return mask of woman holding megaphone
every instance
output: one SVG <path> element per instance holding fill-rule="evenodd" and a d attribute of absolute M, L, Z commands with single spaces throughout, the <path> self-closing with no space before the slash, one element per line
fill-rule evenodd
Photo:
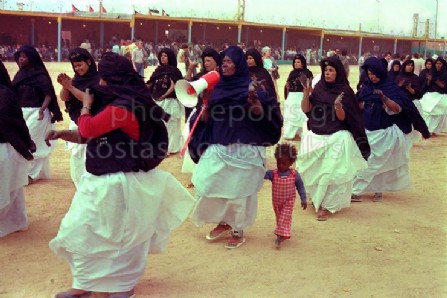
<path fill-rule="evenodd" d="M 220 79 L 214 87 L 205 110 L 200 117 L 199 123 L 189 147 L 193 159 L 199 159 L 193 178 L 193 182 L 198 196 L 198 201 L 192 215 L 192 221 L 199 226 L 206 223 L 218 224 L 205 238 L 211 242 L 224 236 L 231 235 L 224 247 L 231 249 L 239 247 L 246 241 L 242 231 L 253 224 L 257 213 L 257 193 L 261 188 L 265 171 L 265 147 L 276 143 L 280 138 L 282 123 L 282 118 L 276 98 L 270 96 L 262 90 L 249 89 L 251 80 L 244 52 L 238 46 L 230 46 L 223 53 L 222 65 L 220 69 Z M 191 124 L 199 116 L 197 111 L 192 117 Z"/>

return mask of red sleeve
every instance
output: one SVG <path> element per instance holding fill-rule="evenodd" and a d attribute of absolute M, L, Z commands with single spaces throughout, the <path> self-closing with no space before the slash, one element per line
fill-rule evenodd
<path fill-rule="evenodd" d="M 130 136 L 133 140 L 139 140 L 139 125 L 138 120 L 133 113 L 126 109 L 114 106 L 108 106 L 102 111 L 94 116 L 87 114 L 81 115 L 78 119 L 78 126 L 80 135 L 85 138 L 95 138 L 114 130 L 120 129 Z"/>

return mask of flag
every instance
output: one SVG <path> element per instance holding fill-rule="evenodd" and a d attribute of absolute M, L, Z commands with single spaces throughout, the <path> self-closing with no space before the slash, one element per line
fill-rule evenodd
<path fill-rule="evenodd" d="M 163 8 L 162 12 L 162 16 L 165 16 L 166 14 L 165 10 Z"/>
<path fill-rule="evenodd" d="M 80 11 L 77 7 L 72 4 L 72 12 L 80 12 Z"/>
<path fill-rule="evenodd" d="M 159 14 L 159 10 L 155 9 L 149 9 L 149 14 L 152 15 L 153 13 L 158 14 Z"/>
<path fill-rule="evenodd" d="M 101 13 L 107 13 L 106 8 L 105 10 L 104 6 L 101 5 Z"/>
<path fill-rule="evenodd" d="M 94 10 L 91 6 L 90 4 L 89 6 L 89 12 L 94 12 Z"/>

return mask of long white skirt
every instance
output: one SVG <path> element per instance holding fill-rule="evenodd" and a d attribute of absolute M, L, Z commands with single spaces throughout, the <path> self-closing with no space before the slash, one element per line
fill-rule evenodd
<path fill-rule="evenodd" d="M 293 139 L 296 134 L 302 135 L 303 130 L 303 126 L 306 125 L 307 117 L 302 110 L 301 106 L 301 102 L 303 97 L 303 92 L 289 92 L 287 99 L 284 104 L 284 124 L 283 137 L 287 139 Z"/>
<path fill-rule="evenodd" d="M 47 108 L 44 112 L 44 120 L 38 120 L 39 108 L 22 108 L 23 115 L 30 133 L 31 138 L 36 145 L 36 151 L 33 155 L 35 160 L 29 162 L 29 171 L 28 175 L 34 180 L 49 178 L 50 177 L 49 160 L 49 156 L 54 146 L 55 142 L 51 142 L 52 146 L 48 146 L 45 141 L 46 134 L 53 128 L 51 121 L 51 114 Z"/>
<path fill-rule="evenodd" d="M 183 173 L 189 173 L 193 174 L 195 170 L 196 165 L 191 158 L 191 157 L 188 150 L 186 150 L 183 160 L 181 171 Z M 184 144 L 185 143 L 190 132 L 190 122 L 192 115 L 196 112 L 196 108 L 194 108 L 186 122 L 184 126 L 183 133 L 182 132 L 183 139 L 182 143 Z"/>
<path fill-rule="evenodd" d="M 156 101 L 156 103 L 160 105 L 164 110 L 166 112 L 170 114 L 171 116 L 168 122 L 165 123 L 167 128 L 169 141 L 168 150 L 169 153 L 176 153 L 180 151 L 182 144 L 182 134 L 181 125 L 182 117 L 184 116 L 185 112 L 184 106 L 180 103 L 178 99 L 174 98 L 168 98 L 161 101 Z"/>
<path fill-rule="evenodd" d="M 447 94 L 442 94 L 435 92 L 426 92 L 420 101 L 423 111 L 423 117 L 431 133 L 439 133 L 447 131 Z"/>
<path fill-rule="evenodd" d="M 339 131 L 331 135 L 318 135 L 309 130 L 302 140 L 298 157 L 296 168 L 303 180 L 306 190 L 310 195 L 316 211 L 321 207 L 326 209 L 333 213 L 350 206 L 352 185 L 355 174 L 360 170 L 365 169 L 367 165 L 360 152 L 350 132 L 346 131 Z"/>
<path fill-rule="evenodd" d="M 86 155 L 86 150 L 87 144 L 81 144 L 66 142 L 66 147 L 70 152 L 70 175 L 72 180 L 76 187 L 77 187 L 82 176 L 86 171 L 85 167 Z M 69 130 L 78 130 L 78 127 L 75 122 L 71 121 L 69 125 Z"/>
<path fill-rule="evenodd" d="M 0 143 L 0 178 L 0 237 L 2 237 L 19 230 L 26 228 L 28 225 L 28 221 L 23 190 L 23 186 L 28 184 L 28 162 L 8 143 Z"/>
<path fill-rule="evenodd" d="M 358 195 L 368 192 L 390 192 L 401 191 L 409 188 L 411 184 L 408 165 L 410 154 L 410 149 L 412 145 L 411 134 L 406 135 L 395 125 L 385 129 L 370 131 L 366 130 L 367 135 L 371 150 L 371 154 L 368 160 L 368 168 L 358 173 L 355 179 L 353 189 L 353 194 Z"/>
<path fill-rule="evenodd" d="M 85 290 L 103 292 L 119 292 L 128 291 L 135 287 L 144 272 L 148 253 L 160 253 L 166 248 L 171 231 L 181 225 L 188 216 L 194 204 L 194 199 L 175 177 L 169 173 L 155 169 L 148 172 L 128 173 L 119 173 L 97 176 L 87 173 L 83 175 L 69 210 L 63 219 L 57 236 L 51 241 L 49 245 L 53 252 L 67 261 L 70 265 L 73 277 L 73 287 Z"/>
<path fill-rule="evenodd" d="M 198 226 L 208 223 L 217 223 L 224 222 L 228 224 L 236 230 L 242 230 L 250 226 L 254 223 L 257 213 L 257 194 L 262 186 L 265 172 L 264 164 L 265 156 L 265 148 L 263 147 L 239 144 L 228 145 L 230 146 L 216 145 L 211 145 L 202 155 L 198 164 L 192 180 L 198 197 L 198 201 L 192 214 L 191 219 Z"/>

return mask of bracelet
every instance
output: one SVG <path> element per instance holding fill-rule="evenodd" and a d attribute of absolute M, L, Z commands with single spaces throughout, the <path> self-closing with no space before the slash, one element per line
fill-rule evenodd
<path fill-rule="evenodd" d="M 87 106 L 83 106 L 81 109 L 81 110 L 84 109 L 88 110 L 89 112 L 91 109 L 91 108 Z"/>
<path fill-rule="evenodd" d="M 343 105 L 342 104 L 336 105 L 334 103 L 334 108 L 337 112 L 337 110 L 342 110 L 343 109 Z"/>

